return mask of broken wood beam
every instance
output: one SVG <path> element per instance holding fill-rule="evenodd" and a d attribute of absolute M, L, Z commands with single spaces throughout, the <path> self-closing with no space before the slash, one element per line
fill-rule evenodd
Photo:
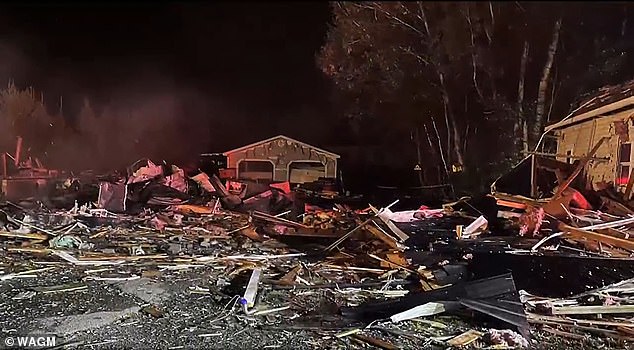
<path fill-rule="evenodd" d="M 572 238 L 593 240 L 616 247 L 630 251 L 634 251 L 634 241 L 629 240 L 589 231 L 580 228 L 576 228 L 563 224 L 559 224 L 559 229 L 566 232 L 566 235 Z"/>
<path fill-rule="evenodd" d="M 624 193 L 623 198 L 627 201 L 631 198 L 632 192 L 632 191 L 634 188 L 634 176 L 631 176 L 634 174 L 634 170 L 632 170 L 629 175 L 629 177 L 625 192 Z"/>
<path fill-rule="evenodd" d="M 378 228 L 372 225 L 365 225 L 364 229 L 393 249 L 402 250 L 404 250 L 399 246 L 398 242 L 383 232 Z"/>
<path fill-rule="evenodd" d="M 616 327 L 622 326 L 625 327 L 634 327 L 634 323 L 629 321 L 625 320 L 621 322 L 587 319 L 577 319 L 558 317 L 543 315 L 527 312 L 527 315 L 529 323 L 541 324 L 574 325 L 578 324 L 581 325 Z"/>
<path fill-rule="evenodd" d="M 558 187 L 557 191 L 553 197 L 553 199 L 557 199 L 558 197 L 562 195 L 563 191 L 570 186 L 570 185 L 583 170 L 587 164 L 598 150 L 603 143 L 609 138 L 607 137 L 602 137 L 596 144 L 588 154 L 582 159 L 580 161 L 573 172 L 566 180 L 562 185 Z"/>
<path fill-rule="evenodd" d="M 279 281 L 266 280 L 262 283 L 271 285 L 273 289 L 279 289 L 283 290 L 292 289 L 321 289 L 354 288 L 352 289 L 361 288 L 382 287 L 386 285 L 395 286 L 404 286 L 413 284 L 415 282 L 404 280 L 398 280 L 375 282 L 347 283 L 332 283 L 326 284 L 304 285 L 300 284 L 292 285 L 287 285 L 283 284 Z"/>
<path fill-rule="evenodd" d="M 634 305 L 612 305 L 614 306 L 592 305 L 587 306 L 583 305 L 581 306 L 568 306 L 552 307 L 551 311 L 553 315 L 585 315 L 608 314 L 625 314 L 634 313 Z"/>
<path fill-rule="evenodd" d="M 626 216 L 629 215 L 634 214 L 634 211 L 629 208 L 623 204 L 611 198 L 604 196 L 600 196 L 602 204 L 606 208 L 608 212 L 614 215 Z"/>
<path fill-rule="evenodd" d="M 375 338 L 359 334 L 353 334 L 352 337 L 369 344 L 382 349 L 389 350 L 398 350 L 398 347 L 388 342 Z"/>

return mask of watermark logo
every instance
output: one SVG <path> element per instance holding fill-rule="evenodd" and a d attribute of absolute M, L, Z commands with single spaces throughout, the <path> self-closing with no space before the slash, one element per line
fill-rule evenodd
<path fill-rule="evenodd" d="M 10 336 L 4 337 L 2 344 L 4 349 L 34 349 L 47 348 L 56 346 L 57 341 L 56 336 L 52 335 L 17 335 L 15 336 Z"/>

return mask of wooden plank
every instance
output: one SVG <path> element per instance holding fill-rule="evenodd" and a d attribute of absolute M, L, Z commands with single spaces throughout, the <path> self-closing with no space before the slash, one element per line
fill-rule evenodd
<path fill-rule="evenodd" d="M 630 171 L 630 172 L 628 181 L 624 195 L 624 198 L 627 202 L 631 197 L 632 191 L 634 188 L 634 175 L 634 169 Z"/>
<path fill-rule="evenodd" d="M 359 340 L 372 345 L 379 348 L 387 350 L 398 350 L 398 347 L 388 342 L 375 338 L 359 334 L 354 334 L 353 337 Z"/>
<path fill-rule="evenodd" d="M 526 209 L 527 207 L 527 205 L 523 203 L 519 203 L 505 200 L 501 199 L 498 199 L 496 203 L 499 206 L 507 207 L 515 209 Z"/>
<path fill-rule="evenodd" d="M 546 326 L 541 329 L 543 330 L 556 335 L 568 338 L 579 340 L 584 340 L 586 337 L 583 335 L 558 330 L 548 326 Z"/>
<path fill-rule="evenodd" d="M 49 235 L 45 235 L 36 233 L 22 233 L 4 232 L 0 232 L 0 236 L 6 237 L 17 238 L 22 238 L 29 239 L 38 240 L 42 241 L 47 239 Z"/>
<path fill-rule="evenodd" d="M 593 305 L 589 306 L 570 306 L 552 307 L 552 315 L 584 315 L 607 314 L 623 314 L 634 313 L 634 305 L 626 305 L 604 306 L 596 306 Z"/>
<path fill-rule="evenodd" d="M 384 222 L 393 233 L 403 242 L 410 238 L 409 237 L 409 236 L 395 225 L 383 212 L 381 212 L 375 208 L 371 205 L 370 206 L 371 210 L 380 218 L 382 222 Z"/>
<path fill-rule="evenodd" d="M 599 320 L 583 319 L 578 319 L 558 317 L 543 315 L 527 312 L 527 316 L 530 323 L 541 324 L 558 324 L 577 325 L 575 324 L 584 325 L 589 325 L 613 327 L 634 327 L 634 322 L 624 321 L 620 322 Z"/>
<path fill-rule="evenodd" d="M 608 197 L 604 196 L 600 196 L 603 205 L 608 210 L 606 211 L 614 215 L 626 216 L 634 213 L 634 211 L 622 204 Z M 630 179 L 634 179 L 634 176 L 631 176 Z"/>
<path fill-rule="evenodd" d="M 628 232 L 624 232 L 617 230 L 613 228 L 609 228 L 605 229 L 597 230 L 597 232 L 603 234 L 614 237 L 624 239 L 629 239 L 629 235 Z M 633 238 L 634 240 L 634 237 L 630 237 Z"/>
<path fill-rule="evenodd" d="M 365 224 L 364 229 L 380 240 L 385 243 L 389 246 L 394 249 L 401 250 L 400 246 L 399 248 L 397 241 L 387 235 L 377 228 L 372 225 L 366 225 Z"/>
<path fill-rule="evenodd" d="M 566 232 L 568 236 L 572 238 L 593 240 L 616 247 L 627 250 L 634 251 L 634 241 L 618 238 L 603 234 L 592 232 L 577 228 L 572 227 L 568 225 L 562 223 L 559 225 L 559 229 Z"/>
<path fill-rule="evenodd" d="M 475 330 L 469 330 L 447 341 L 447 344 L 453 346 L 465 346 L 470 344 L 477 340 L 485 334 Z"/>
<path fill-rule="evenodd" d="M 499 192 L 497 192 L 492 195 L 497 201 L 503 200 L 501 201 L 506 201 L 514 203 L 519 203 L 530 206 L 535 206 L 539 207 L 547 202 L 544 200 L 537 200 L 522 196 L 517 195 L 513 195 Z"/>

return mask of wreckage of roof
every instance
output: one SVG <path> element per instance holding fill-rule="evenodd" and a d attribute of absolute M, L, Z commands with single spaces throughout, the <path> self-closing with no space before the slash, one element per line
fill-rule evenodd
<path fill-rule="evenodd" d="M 234 153 L 239 152 L 255 147 L 277 140 L 281 139 L 295 143 L 305 147 L 314 149 L 314 150 L 325 154 L 335 158 L 340 158 L 340 155 L 325 150 L 303 142 L 299 141 L 283 135 L 279 135 L 267 139 L 250 144 L 231 150 L 224 152 L 223 155 L 227 156 Z"/>
<path fill-rule="evenodd" d="M 577 108 L 572 114 L 560 121 L 546 127 L 545 130 L 547 132 L 594 118 L 599 117 L 624 108 L 634 105 L 634 80 L 617 85 L 608 86 L 601 88 L 595 93 L 591 95 L 582 103 Z"/>

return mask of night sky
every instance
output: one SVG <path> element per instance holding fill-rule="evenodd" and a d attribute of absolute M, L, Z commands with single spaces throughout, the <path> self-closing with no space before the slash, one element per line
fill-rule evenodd
<path fill-rule="evenodd" d="M 97 110 L 109 104 L 116 104 L 128 97 L 142 99 L 157 91 L 181 93 L 185 91 L 196 100 L 183 102 L 189 107 L 182 117 L 197 118 L 217 131 L 209 140 L 210 151 L 219 151 L 263 138 L 282 133 L 320 143 L 321 139 L 303 121 L 320 117 L 324 123 L 333 117 L 328 101 L 328 83 L 315 66 L 315 55 L 323 42 L 330 13 L 327 2 L 243 3 L 236 4 L 191 2 L 186 4 L 167 3 L 135 5 L 38 5 L 4 6 L 0 12 L 0 83 L 12 79 L 20 86 L 31 86 L 43 92 L 48 109 L 57 109 L 62 95 L 64 116 L 72 119 L 78 113 L 84 97 L 88 97 Z M 248 127 L 249 132 L 234 133 L 228 138 L 227 129 Z"/>

